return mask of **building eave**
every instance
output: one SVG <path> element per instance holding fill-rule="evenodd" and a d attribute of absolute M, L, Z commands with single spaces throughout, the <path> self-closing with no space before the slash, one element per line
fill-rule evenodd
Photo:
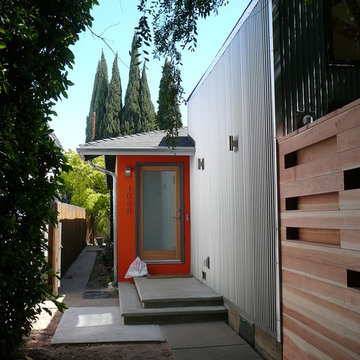
<path fill-rule="evenodd" d="M 154 155 L 161 156 L 159 155 L 167 156 L 171 155 L 184 156 L 195 156 L 195 148 L 182 147 L 178 147 L 174 149 L 166 147 L 136 148 L 113 148 L 109 147 L 103 148 L 87 146 L 88 147 L 81 147 L 76 149 L 82 158 L 86 160 L 99 156 L 108 155 Z"/>

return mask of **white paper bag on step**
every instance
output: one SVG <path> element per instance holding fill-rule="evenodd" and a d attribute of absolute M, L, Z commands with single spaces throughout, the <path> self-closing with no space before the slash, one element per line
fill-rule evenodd
<path fill-rule="evenodd" d="M 147 276 L 148 274 L 148 272 L 146 263 L 142 261 L 139 257 L 136 257 L 136 258 L 132 263 L 129 268 L 125 276 L 125 278 L 129 278 Z"/>

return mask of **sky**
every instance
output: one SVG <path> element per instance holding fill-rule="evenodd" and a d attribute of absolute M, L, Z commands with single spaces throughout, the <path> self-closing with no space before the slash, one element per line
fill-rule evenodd
<path fill-rule="evenodd" d="M 88 30 L 80 34 L 78 42 L 71 49 L 75 57 L 75 63 L 72 69 L 68 69 L 68 78 L 75 84 L 68 89 L 68 99 L 63 98 L 57 102 L 54 109 L 58 115 L 52 119 L 50 124 L 65 150 L 71 149 L 75 150 L 78 145 L 85 142 L 85 136 L 86 118 L 89 112 L 91 98 L 97 65 L 103 49 L 107 63 L 109 80 L 110 82 L 112 66 L 115 56 L 113 52 L 118 53 L 118 63 L 124 100 L 128 80 L 130 59 L 129 51 L 134 33 L 134 29 L 137 25 L 140 14 L 137 10 L 138 0 L 99 0 L 100 5 L 93 8 L 92 15 L 94 19 L 92 27 L 93 32 L 104 37 L 111 49 L 101 40 L 95 36 Z M 182 51 L 183 65 L 181 69 L 183 81 L 182 85 L 185 91 L 185 99 L 188 97 L 213 60 L 248 4 L 249 0 L 231 0 L 227 6 L 220 8 L 217 16 L 213 15 L 205 20 L 200 20 L 198 24 L 198 46 L 195 52 Z M 147 66 L 147 77 L 152 100 L 156 110 L 161 73 L 164 60 L 159 61 L 151 58 Z M 186 105 L 182 104 L 181 109 L 183 125 L 187 126 L 187 114 Z"/>

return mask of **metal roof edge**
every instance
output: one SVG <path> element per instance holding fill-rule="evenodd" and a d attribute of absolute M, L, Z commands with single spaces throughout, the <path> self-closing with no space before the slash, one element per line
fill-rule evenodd
<path fill-rule="evenodd" d="M 231 42 L 247 19 L 249 15 L 260 0 L 251 0 L 243 12 L 239 19 L 230 33 L 223 44 L 215 57 L 194 88 L 188 97 L 186 102 L 190 102 L 191 98 L 197 91 L 207 78 L 213 69 L 228 47 Z"/>

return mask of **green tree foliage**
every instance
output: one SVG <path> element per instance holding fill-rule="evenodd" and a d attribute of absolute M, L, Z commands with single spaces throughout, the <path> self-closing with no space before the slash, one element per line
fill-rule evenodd
<path fill-rule="evenodd" d="M 173 74 L 174 82 L 180 101 L 183 97 L 184 92 L 181 84 L 181 73 L 179 67 L 181 64 L 181 50 L 195 51 L 197 44 L 197 23 L 200 18 L 204 19 L 213 14 L 217 14 L 220 7 L 225 6 L 230 1 L 226 0 L 196 0 L 192 1 L 186 0 L 138 0 L 138 9 L 142 14 L 136 29 L 139 42 L 139 47 L 144 45 L 142 53 L 146 62 L 149 54 L 148 48 L 152 42 L 154 49 L 153 53 L 155 58 L 168 57 L 173 67 Z M 179 127 L 175 126 L 181 126 L 179 122 L 172 121 L 166 126 L 168 138 L 169 138 L 178 132 Z"/>
<path fill-rule="evenodd" d="M 86 140 L 84 141 L 88 142 L 92 141 L 92 136 L 93 118 L 95 99 L 96 98 L 98 83 L 99 85 L 100 62 L 98 62 L 97 69 L 95 76 L 94 82 L 92 95 L 91 99 L 90 106 L 89 114 L 86 119 Z"/>
<path fill-rule="evenodd" d="M 104 138 L 115 137 L 119 136 L 121 133 L 121 121 L 122 99 L 122 93 L 120 76 L 118 66 L 118 59 L 116 54 L 113 64 L 112 72 L 112 76 L 109 87 L 108 95 L 106 101 L 106 110 L 104 120 Z"/>
<path fill-rule="evenodd" d="M 141 131 L 145 132 L 150 131 L 156 129 L 156 115 L 154 110 L 154 106 L 151 100 L 150 90 L 149 90 L 146 73 L 145 67 L 144 65 L 140 82 L 140 93 L 139 100 L 141 112 L 141 121 L 142 127 Z"/>
<path fill-rule="evenodd" d="M 204 19 L 213 14 L 217 14 L 220 7 L 228 4 L 229 0 L 198 0 L 194 1 L 184 0 L 139 0 L 138 10 L 142 12 L 137 29 L 137 34 L 139 38 L 140 44 L 150 45 L 152 38 L 155 49 L 154 52 L 155 57 L 167 56 L 177 64 L 181 64 L 181 55 L 180 50 L 187 49 L 191 51 L 195 51 L 197 44 L 197 23 L 200 18 Z M 149 17 L 151 22 L 153 33 L 149 24 Z M 147 52 L 143 52 L 147 55 Z"/>
<path fill-rule="evenodd" d="M 63 172 L 61 176 L 65 185 L 66 192 L 69 196 L 71 200 L 71 204 L 85 208 L 88 214 L 92 215 L 94 219 L 96 232 L 100 235 L 105 235 L 107 230 L 107 223 L 110 212 L 110 196 L 107 188 L 104 174 L 91 168 L 89 164 L 80 159 L 79 155 L 75 152 L 71 150 L 65 154 L 68 162 L 72 169 L 69 171 Z M 104 167 L 104 162 L 102 156 L 93 160 L 94 164 L 100 167 Z"/>
<path fill-rule="evenodd" d="M 105 127 L 104 122 L 104 118 L 106 110 L 106 100 L 108 93 L 108 74 L 106 61 L 103 51 L 100 58 L 102 59 L 98 62 L 97 71 L 95 77 L 92 96 L 90 105 L 90 109 L 89 114 L 86 121 L 86 142 L 92 141 L 93 112 L 96 116 L 95 135 L 95 140 L 102 139 L 104 138 L 104 131 Z"/>
<path fill-rule="evenodd" d="M 124 108 L 122 114 L 122 133 L 123 135 L 135 133 L 141 130 L 141 111 L 139 102 L 140 84 L 139 58 L 138 49 L 138 40 L 135 34 L 132 43 L 131 54 L 131 58 L 129 74 L 129 79 L 127 88 L 125 96 L 125 103 Z"/>
<path fill-rule="evenodd" d="M 43 278 L 44 274 L 52 275 L 44 256 L 46 245 L 46 225 L 56 221 L 56 214 L 50 208 L 60 184 L 60 170 L 66 168 L 64 157 L 49 136 L 51 131 L 48 125 L 54 103 L 62 95 L 66 98 L 66 90 L 71 83 L 67 78 L 66 66 L 71 67 L 75 57 L 68 48 L 77 41 L 79 32 L 91 25 L 92 18 L 89 12 L 97 0 L 32 1 L 28 0 L 9 0 L 0 2 L 0 225 L 0 353 L 3 358 L 11 358 L 14 351 L 31 329 L 31 323 L 40 312 L 39 304 L 47 298 L 56 300 Z"/>
<path fill-rule="evenodd" d="M 174 129 L 170 133 L 168 139 L 178 135 L 178 129 L 182 126 L 177 89 L 174 82 L 174 76 L 173 67 L 170 62 L 166 59 L 163 67 L 161 80 L 160 81 L 159 91 L 157 119 L 158 125 L 160 129 Z"/>

